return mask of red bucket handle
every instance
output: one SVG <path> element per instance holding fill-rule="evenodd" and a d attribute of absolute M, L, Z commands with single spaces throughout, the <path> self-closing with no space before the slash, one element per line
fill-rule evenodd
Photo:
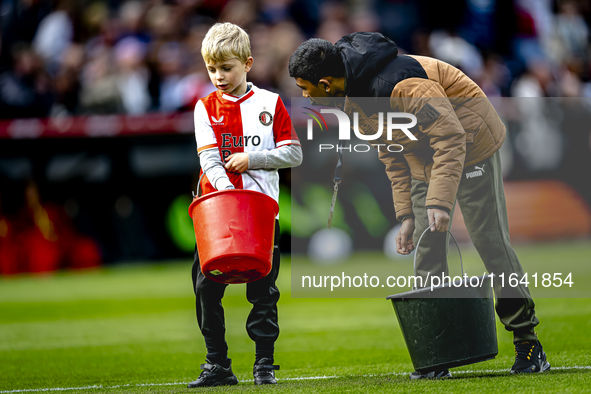
<path fill-rule="evenodd" d="M 197 198 L 201 197 L 202 190 L 201 185 L 201 181 L 205 173 L 204 171 L 199 178 L 197 188 L 197 195 L 196 197 L 194 191 L 193 194 L 193 198 L 198 197 Z M 242 172 L 249 176 L 257 185 L 261 190 L 264 194 L 264 190 L 258 181 L 251 175 L 249 171 Z"/>

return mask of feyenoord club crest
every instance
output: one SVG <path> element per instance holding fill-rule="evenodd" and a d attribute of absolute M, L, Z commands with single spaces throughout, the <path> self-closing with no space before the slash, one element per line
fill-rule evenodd
<path fill-rule="evenodd" d="M 268 112 L 266 111 L 264 111 L 259 114 L 259 119 L 262 124 L 266 126 L 270 125 L 271 124 L 273 119 L 272 115 Z"/>

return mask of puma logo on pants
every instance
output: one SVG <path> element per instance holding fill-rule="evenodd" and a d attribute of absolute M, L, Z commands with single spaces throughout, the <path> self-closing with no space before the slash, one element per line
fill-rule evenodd
<path fill-rule="evenodd" d="M 485 173 L 484 166 L 485 168 L 485 164 L 481 166 L 483 167 L 474 166 L 475 170 L 475 171 L 470 172 L 466 173 L 466 178 L 468 179 L 481 176 Z"/>

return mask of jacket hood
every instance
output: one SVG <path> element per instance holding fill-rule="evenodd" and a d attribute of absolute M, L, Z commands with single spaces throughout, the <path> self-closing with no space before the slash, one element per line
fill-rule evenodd
<path fill-rule="evenodd" d="M 340 52 L 345 66 L 347 85 L 347 94 L 357 91 L 356 86 L 363 81 L 367 81 L 375 76 L 388 63 L 398 56 L 398 48 L 394 42 L 380 33 L 370 32 L 358 32 L 347 35 L 341 38 L 335 45 Z"/>

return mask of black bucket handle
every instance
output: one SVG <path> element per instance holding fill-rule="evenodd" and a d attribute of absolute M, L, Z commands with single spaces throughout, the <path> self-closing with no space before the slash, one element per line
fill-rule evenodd
<path fill-rule="evenodd" d="M 199 178 L 197 186 L 197 196 L 193 191 L 193 198 L 197 197 L 198 198 L 202 196 L 201 181 L 202 179 L 205 174 L 205 172 L 203 172 Z M 264 194 L 264 190 L 258 181 L 251 175 L 249 171 L 244 171 L 243 173 L 247 175 L 256 183 Z"/>
<path fill-rule="evenodd" d="M 418 248 L 421 241 L 426 232 L 431 229 L 432 226 L 436 224 L 434 222 L 428 226 L 423 232 L 419 238 L 418 242 L 417 243 L 416 250 L 413 262 L 413 269 L 415 276 L 417 276 L 416 265 L 416 259 L 418 252 Z M 461 272 L 463 276 L 464 273 L 463 262 L 461 252 L 459 245 L 457 241 L 449 229 L 447 232 L 452 238 L 457 248 L 459 254 L 461 267 Z M 412 289 L 416 290 L 416 283 L 415 281 L 415 285 Z"/>

